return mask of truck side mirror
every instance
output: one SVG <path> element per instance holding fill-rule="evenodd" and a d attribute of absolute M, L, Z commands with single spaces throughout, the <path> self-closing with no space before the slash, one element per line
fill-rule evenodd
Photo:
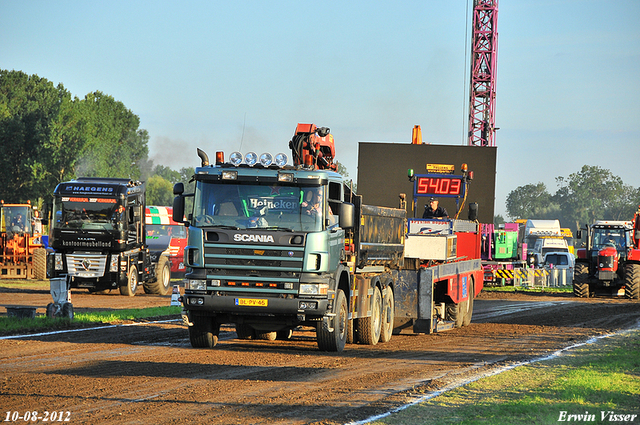
<path fill-rule="evenodd" d="M 181 182 L 179 182 L 175 184 L 173 188 L 173 194 L 176 195 L 182 195 L 184 192 L 184 184 Z"/>
<path fill-rule="evenodd" d="M 188 224 L 189 223 L 184 221 L 185 198 L 181 194 L 177 194 L 174 198 L 173 203 L 172 218 L 175 222 Z M 174 187 L 174 194 L 175 192 L 175 185 Z M 179 184 L 183 183 L 177 183 L 176 186 Z"/>
<path fill-rule="evenodd" d="M 578 239 L 582 239 L 582 230 L 578 229 L 576 233 L 577 240 Z"/>
<path fill-rule="evenodd" d="M 340 204 L 339 224 L 341 228 L 346 229 L 353 228 L 355 224 L 355 208 L 354 204 L 344 202 Z"/>

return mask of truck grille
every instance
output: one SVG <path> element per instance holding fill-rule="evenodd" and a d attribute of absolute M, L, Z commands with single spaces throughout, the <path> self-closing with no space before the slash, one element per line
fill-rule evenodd
<path fill-rule="evenodd" d="M 104 276 L 107 260 L 107 256 L 98 254 L 87 254 L 77 255 L 71 254 L 66 256 L 68 274 L 73 277 L 100 277 Z"/>
<path fill-rule="evenodd" d="M 205 243 L 205 266 L 208 271 L 208 278 L 228 280 L 260 281 L 271 282 L 298 282 L 303 263 L 304 248 L 287 246 L 243 246 L 223 244 L 215 244 Z"/>

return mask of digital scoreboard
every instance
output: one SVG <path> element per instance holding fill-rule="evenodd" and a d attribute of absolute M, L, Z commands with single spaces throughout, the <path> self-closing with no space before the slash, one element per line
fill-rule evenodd
<path fill-rule="evenodd" d="M 463 197 L 465 193 L 465 185 L 464 176 L 440 174 L 429 174 L 425 175 L 415 175 L 414 184 L 414 197 L 423 197 L 427 196 L 440 197 L 453 197 L 451 198 Z"/>

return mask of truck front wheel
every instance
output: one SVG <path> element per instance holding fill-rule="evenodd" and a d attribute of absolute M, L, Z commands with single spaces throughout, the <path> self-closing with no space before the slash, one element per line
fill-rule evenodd
<path fill-rule="evenodd" d="M 155 270 L 155 282 L 148 282 L 144 283 L 144 287 L 145 293 L 162 295 L 166 295 L 169 291 L 171 286 L 170 280 L 171 278 L 171 274 L 170 265 L 168 259 L 164 256 L 161 255 Z"/>
<path fill-rule="evenodd" d="M 127 282 L 125 285 L 121 285 L 119 289 L 122 296 L 123 295 L 129 296 L 131 297 L 135 295 L 138 285 L 138 272 L 136 266 L 131 266 L 128 273 L 127 278 Z"/>
<path fill-rule="evenodd" d="M 577 263 L 575 266 L 574 280 L 573 283 L 573 292 L 576 297 L 588 298 L 590 294 L 590 290 L 588 270 L 588 265 L 581 263 Z"/>
<path fill-rule="evenodd" d="M 347 335 L 348 309 L 346 297 L 343 290 L 338 290 L 333 311 L 334 315 L 328 321 L 328 327 L 324 320 L 316 322 L 316 333 L 319 349 L 323 351 L 342 352 L 346 343 Z"/>
<path fill-rule="evenodd" d="M 632 299 L 640 299 L 640 264 L 627 263 L 625 267 L 625 297 Z"/>
<path fill-rule="evenodd" d="M 189 326 L 189 336 L 192 347 L 197 348 L 212 348 L 217 345 L 220 325 L 210 317 L 204 316 L 192 316 L 191 319 L 193 326 Z"/>

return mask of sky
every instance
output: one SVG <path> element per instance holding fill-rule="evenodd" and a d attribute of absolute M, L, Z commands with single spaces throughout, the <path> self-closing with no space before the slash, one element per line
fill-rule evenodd
<path fill-rule="evenodd" d="M 443 145 L 465 145 L 468 128 L 471 0 L 370 1 L 170 1 L 0 0 L 0 69 L 22 71 L 62 85 L 78 99 L 96 90 L 111 96 L 140 117 L 140 127 L 149 133 L 149 157 L 156 163 L 175 169 L 200 165 L 195 148 L 202 148 L 212 157 L 216 151 L 285 152 L 298 122 L 330 127 L 336 141 L 336 159 L 348 168 L 349 176 L 357 181 L 358 142 L 410 143 L 413 126 L 420 124 L 424 142 Z M 558 189 L 556 178 L 579 172 L 584 164 L 609 170 L 629 185 L 639 188 L 640 131 L 640 0 L 500 0 L 498 11 L 498 61 L 496 79 L 497 166 L 495 212 L 506 217 L 505 201 L 510 192 L 523 185 L 543 182 L 552 195 Z"/>

